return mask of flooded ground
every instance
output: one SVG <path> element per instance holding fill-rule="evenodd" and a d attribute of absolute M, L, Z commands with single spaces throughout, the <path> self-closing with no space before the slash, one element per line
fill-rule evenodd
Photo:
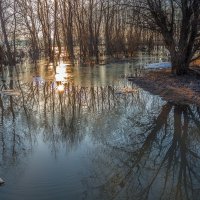
<path fill-rule="evenodd" d="M 200 108 L 193 105 L 181 105 L 165 102 L 158 96 L 154 96 L 127 81 L 126 76 L 142 76 L 140 68 L 146 60 L 142 58 L 127 62 L 91 67 L 71 67 L 62 62 L 56 68 L 56 75 L 53 70 L 53 66 L 41 62 L 36 66 L 27 65 L 23 68 L 18 67 L 19 75 L 12 78 L 2 74 L 0 90 L 0 175 L 7 183 L 0 188 L 0 200 L 35 200 L 96 199 L 104 200 L 117 199 L 147 199 L 151 200 L 164 199 L 199 199 L 200 187 Z"/>

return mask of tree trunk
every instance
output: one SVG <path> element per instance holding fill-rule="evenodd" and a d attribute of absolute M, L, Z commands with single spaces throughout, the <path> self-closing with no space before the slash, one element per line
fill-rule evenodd
<path fill-rule="evenodd" d="M 172 74 L 181 75 L 187 74 L 189 67 L 189 62 L 188 62 L 186 57 L 183 54 L 171 53 L 171 60 L 172 66 L 171 70 Z"/>
<path fill-rule="evenodd" d="M 9 42 L 8 35 L 6 28 L 5 18 L 2 11 L 3 11 L 2 5 L 2 1 L 0 1 L 0 19 L 1 29 L 4 40 L 4 41 L 6 48 L 6 56 L 8 60 L 7 60 L 9 65 L 11 66 L 15 63 L 14 62 L 12 51 L 11 46 Z"/>

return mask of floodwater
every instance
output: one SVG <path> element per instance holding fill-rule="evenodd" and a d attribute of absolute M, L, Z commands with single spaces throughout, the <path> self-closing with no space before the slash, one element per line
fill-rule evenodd
<path fill-rule="evenodd" d="M 5 73 L 1 76 L 0 91 L 0 175 L 6 182 L 0 189 L 0 200 L 86 200 L 129 199 L 133 200 L 181 199 L 200 199 L 200 108 L 193 105 L 179 105 L 163 101 L 159 96 L 154 96 L 129 82 L 125 77 L 143 75 L 139 68 L 144 60 L 137 59 L 132 61 L 92 67 L 87 66 L 81 67 L 72 67 L 63 63 L 58 64 L 55 75 L 52 65 L 41 62 L 37 65 L 27 65 L 16 70 L 20 73 L 12 78 Z"/>

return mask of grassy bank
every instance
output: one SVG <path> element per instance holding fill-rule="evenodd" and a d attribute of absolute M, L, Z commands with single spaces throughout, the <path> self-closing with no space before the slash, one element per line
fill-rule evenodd
<path fill-rule="evenodd" d="M 169 101 L 176 103 L 187 104 L 195 104 L 200 105 L 200 78 L 191 73 L 191 74 L 186 75 L 182 76 L 176 76 L 171 74 L 169 70 L 164 69 L 166 70 L 161 69 L 163 70 L 150 71 L 146 73 L 141 77 L 133 77 L 129 78 L 129 82 L 130 81 L 147 91 L 151 92 L 152 94 L 161 96 L 164 100 Z"/>

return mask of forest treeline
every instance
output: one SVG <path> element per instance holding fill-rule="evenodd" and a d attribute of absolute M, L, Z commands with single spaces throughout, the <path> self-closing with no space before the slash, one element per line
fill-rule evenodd
<path fill-rule="evenodd" d="M 56 53 L 60 55 L 63 51 L 66 52 L 66 58 L 72 60 L 78 57 L 83 60 L 92 58 L 98 63 L 100 54 L 108 56 L 118 55 L 133 56 L 134 52 L 141 46 L 150 49 L 156 44 L 165 46 L 170 56 L 172 65 L 172 72 L 179 75 L 187 73 L 190 63 L 194 60 L 200 57 L 200 0 L 99 0 L 0 0 L 0 61 L 12 65 L 16 60 L 18 54 L 23 55 L 24 49 L 32 57 L 37 58 L 42 54 L 53 60 Z M 20 45 L 24 46 L 19 53 L 18 48 Z"/>
<path fill-rule="evenodd" d="M 66 58 L 73 59 L 79 56 L 84 60 L 92 57 L 98 62 L 100 54 L 104 54 L 109 56 L 116 55 L 121 55 L 132 56 L 139 47 L 140 43 L 151 44 L 153 39 L 159 37 L 150 30 L 142 28 L 137 22 L 140 18 L 139 13 L 135 13 L 135 8 L 126 5 L 127 1 L 115 0 L 5 0 L 0 0 L 0 22 L 1 26 L 0 33 L 0 45 L 1 51 L 0 58 L 1 62 L 6 61 L 10 64 L 15 63 L 16 56 L 26 50 L 28 51 L 30 56 L 37 58 L 42 54 L 53 60 L 55 54 L 61 54 L 63 50 L 67 53 Z M 27 49 L 23 48 L 20 53 L 17 50 L 19 45 L 28 47 Z"/>

